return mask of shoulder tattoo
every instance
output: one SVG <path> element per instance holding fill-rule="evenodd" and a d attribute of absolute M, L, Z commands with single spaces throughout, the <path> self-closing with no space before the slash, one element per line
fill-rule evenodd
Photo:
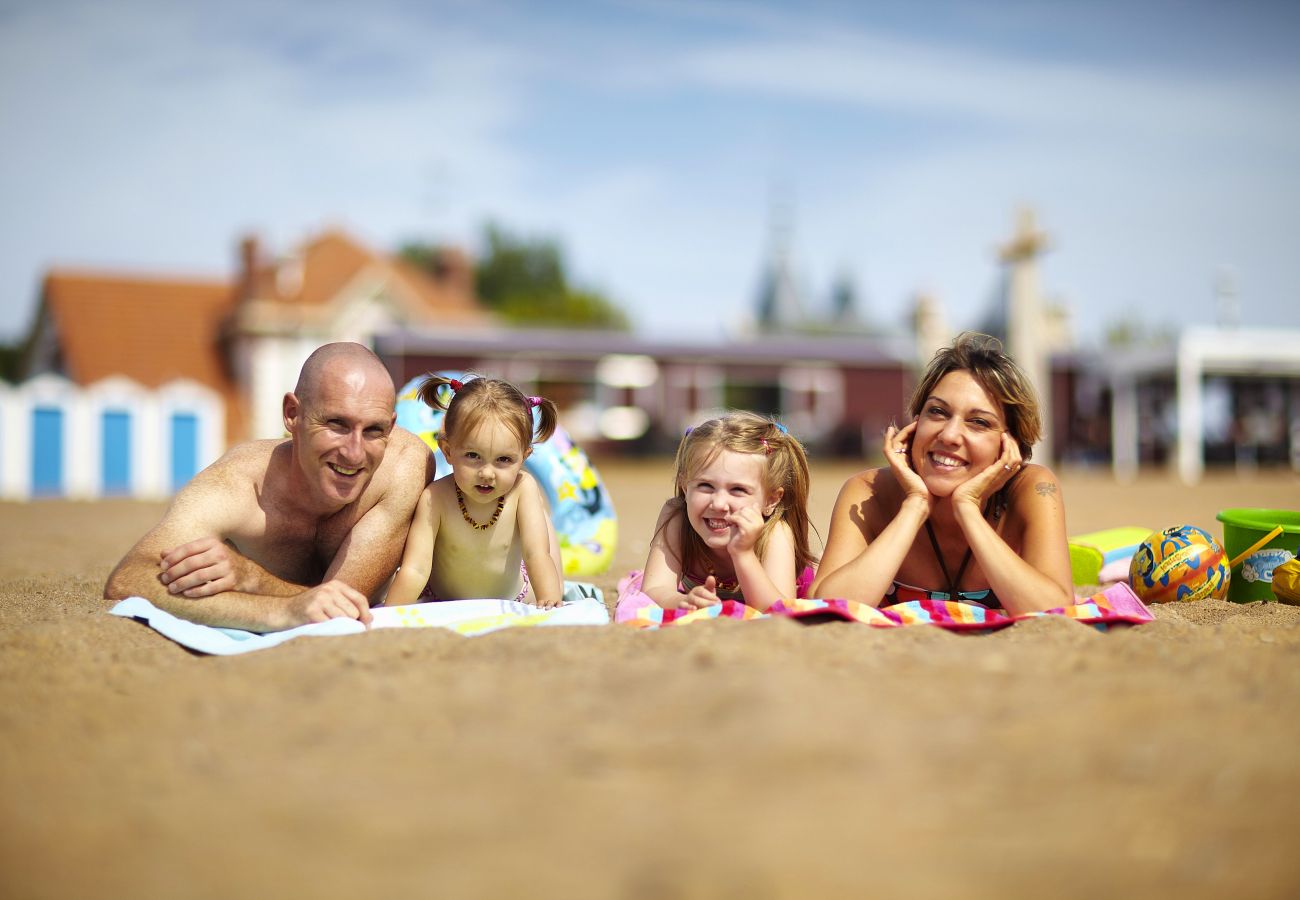
<path fill-rule="evenodd" d="M 1057 485 L 1050 482 L 1040 482 L 1035 485 L 1035 490 L 1038 495 L 1045 497 L 1053 495 L 1057 492 Z"/>

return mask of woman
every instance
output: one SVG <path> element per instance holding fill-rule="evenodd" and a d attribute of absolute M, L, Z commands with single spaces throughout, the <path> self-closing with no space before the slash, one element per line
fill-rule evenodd
<path fill-rule="evenodd" d="M 1017 614 L 1063 606 L 1073 602 L 1063 503 L 1057 477 L 1046 467 L 1027 462 L 1041 431 L 1037 399 L 1025 374 L 1002 350 L 999 340 L 966 332 L 932 359 L 910 401 L 911 424 L 887 429 L 883 448 L 888 466 L 859 473 L 847 480 L 836 502 L 825 551 L 810 596 L 852 599 L 881 607 L 916 599 L 955 599 Z"/>

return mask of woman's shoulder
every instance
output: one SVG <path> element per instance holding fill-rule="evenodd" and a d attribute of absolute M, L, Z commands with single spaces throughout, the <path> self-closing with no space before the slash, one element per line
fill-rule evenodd
<path fill-rule="evenodd" d="M 1010 483 L 1010 493 L 1014 496 L 1059 496 L 1060 492 L 1059 482 L 1055 473 L 1049 467 L 1036 463 L 1027 463 Z"/>
<path fill-rule="evenodd" d="M 863 470 L 847 478 L 841 490 L 841 494 L 856 501 L 876 498 L 885 501 L 900 494 L 900 487 L 894 473 L 887 466 Z"/>
<path fill-rule="evenodd" d="M 1063 498 L 1059 482 L 1055 473 L 1049 467 L 1035 463 L 1028 463 L 1007 486 L 1005 507 L 1014 520 L 1025 521 L 1038 520 L 1041 515 L 1058 516 L 1063 513 Z"/>

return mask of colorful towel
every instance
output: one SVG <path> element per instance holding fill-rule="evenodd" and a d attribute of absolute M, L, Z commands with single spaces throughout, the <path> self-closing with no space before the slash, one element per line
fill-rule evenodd
<path fill-rule="evenodd" d="M 618 582 L 618 600 L 615 621 L 621 623 L 637 621 L 643 615 L 640 611 L 652 608 L 661 610 L 652 598 L 641 591 L 643 570 L 634 570 Z M 807 596 L 816 573 L 814 567 L 808 566 L 798 576 L 796 582 L 796 596 L 801 599 Z M 737 603 L 739 607 L 744 607 L 744 603 Z"/>
<path fill-rule="evenodd" d="M 510 600 L 491 599 L 435 602 L 373 609 L 373 628 L 418 627 L 441 627 L 465 636 L 476 636 L 511 627 L 608 624 L 609 618 L 600 589 L 587 583 L 565 582 L 564 603 L 559 607 L 547 610 Z M 305 625 L 279 632 L 262 634 L 236 629 L 211 627 L 186 621 L 158 608 L 144 598 L 131 596 L 110 609 L 111 614 L 140 621 L 167 637 L 193 650 L 212 655 L 233 655 L 271 647 L 300 636 L 325 636 L 362 633 L 367 629 L 357 620 L 342 618 Z"/>
<path fill-rule="evenodd" d="M 1002 611 L 954 601 L 911 601 L 879 609 L 859 602 L 833 599 L 800 599 L 779 601 L 765 614 L 734 600 L 697 610 L 665 610 L 640 591 L 640 572 L 635 572 L 620 581 L 615 621 L 643 628 L 658 628 L 720 618 L 748 620 L 780 616 L 795 618 L 812 617 L 831 617 L 883 628 L 928 624 L 955 631 L 985 631 L 1001 628 L 1022 620 L 1047 615 L 1059 615 L 1104 629 L 1112 624 L 1138 624 L 1152 620 L 1153 616 L 1125 583 L 1116 584 L 1097 594 L 1071 605 L 1047 611 L 1013 616 Z"/>

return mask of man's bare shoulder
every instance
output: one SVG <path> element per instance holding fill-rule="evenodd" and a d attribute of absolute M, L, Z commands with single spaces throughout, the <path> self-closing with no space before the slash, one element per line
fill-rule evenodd
<path fill-rule="evenodd" d="M 424 464 L 433 462 L 433 452 L 419 435 L 409 432 L 400 425 L 394 425 L 393 430 L 389 435 L 389 448 L 385 452 L 385 460 L 392 454 L 405 464 Z"/>
<path fill-rule="evenodd" d="M 277 448 L 288 448 L 289 442 L 285 440 L 258 440 L 238 444 L 227 451 L 201 474 L 207 480 L 225 483 L 250 482 L 260 484 L 264 479 L 276 455 Z"/>
<path fill-rule="evenodd" d="M 433 478 L 436 467 L 431 449 L 420 437 L 396 425 L 391 431 L 383 460 L 366 490 L 365 508 L 382 503 L 388 507 L 395 503 L 404 509 L 407 516 L 414 506 L 422 490 Z"/>

